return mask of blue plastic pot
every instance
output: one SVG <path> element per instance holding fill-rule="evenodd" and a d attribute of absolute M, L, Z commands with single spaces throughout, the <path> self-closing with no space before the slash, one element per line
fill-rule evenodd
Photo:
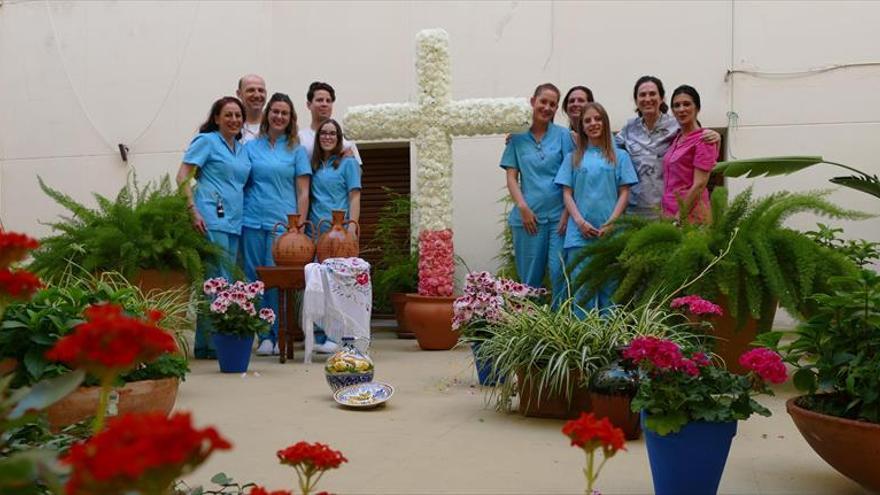
<path fill-rule="evenodd" d="M 706 422 L 692 422 L 685 425 L 679 432 L 661 436 L 647 428 L 645 424 L 646 412 L 641 411 L 641 421 L 646 443 L 654 487 L 655 495 L 711 495 L 717 492 L 729 452 L 732 440 L 736 433 L 737 422 L 714 423 Z"/>
<path fill-rule="evenodd" d="M 217 359 L 220 367 L 220 371 L 226 373 L 243 373 L 247 371 L 249 363 L 254 339 L 253 334 L 245 337 L 232 334 L 216 333 L 213 336 L 214 345 L 216 349 Z"/>
<path fill-rule="evenodd" d="M 492 367 L 492 363 L 490 360 L 482 359 L 478 359 L 477 355 L 480 343 L 471 342 L 471 347 L 474 354 L 474 361 L 477 372 L 479 384 L 483 386 L 493 386 L 504 383 L 504 377 L 497 378 L 493 372 Z"/>

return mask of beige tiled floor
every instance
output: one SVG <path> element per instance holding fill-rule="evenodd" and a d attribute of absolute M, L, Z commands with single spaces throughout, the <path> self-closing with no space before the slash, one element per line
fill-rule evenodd
<path fill-rule="evenodd" d="M 236 445 L 233 451 L 216 455 L 187 480 L 192 484 L 206 483 L 215 472 L 223 471 L 241 481 L 254 481 L 274 489 L 293 489 L 294 472 L 276 462 L 275 451 L 300 440 L 325 442 L 344 453 L 350 462 L 324 476 L 318 488 L 342 494 L 583 494 L 583 456 L 560 432 L 563 421 L 525 418 L 515 414 L 503 414 L 486 407 L 484 394 L 477 385 L 469 349 L 434 352 L 420 351 L 414 341 L 398 340 L 391 333 L 376 333 L 371 354 L 376 364 L 376 379 L 394 384 L 396 393 L 386 406 L 372 411 L 345 410 L 333 402 L 319 362 L 303 365 L 300 352 L 296 361 L 281 365 L 276 358 L 254 357 L 247 376 L 220 374 L 214 361 L 192 361 L 193 371 L 181 388 L 176 408 L 194 411 L 197 425 L 214 425 Z M 763 401 L 775 412 L 771 418 L 756 417 L 739 425 L 719 492 L 725 494 L 816 494 L 855 495 L 866 493 L 821 460 L 802 439 L 784 409 L 784 400 L 794 392 L 783 388 L 777 397 Z M 652 494 L 652 484 L 643 440 L 628 443 L 628 451 L 619 454 L 607 464 L 599 483 L 604 494 Z"/>

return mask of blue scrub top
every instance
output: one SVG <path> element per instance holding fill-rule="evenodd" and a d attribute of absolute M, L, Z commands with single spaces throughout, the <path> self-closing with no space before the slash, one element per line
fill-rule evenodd
<path fill-rule="evenodd" d="M 267 136 L 261 136 L 245 144 L 245 149 L 252 165 L 250 175 L 244 190 L 244 208 L 243 225 L 250 228 L 270 230 L 279 222 L 286 224 L 286 215 L 297 212 L 296 177 L 312 174 L 305 148 L 297 144 L 292 149 L 287 146 L 288 142 L 286 135 L 279 137 L 273 147 Z"/>
<path fill-rule="evenodd" d="M 513 134 L 505 149 L 501 159 L 500 166 L 505 169 L 510 168 L 520 170 L 520 187 L 526 202 L 537 218 L 538 223 L 558 222 L 564 208 L 561 189 L 553 182 L 565 156 L 575 148 L 569 129 L 550 123 L 547 130 L 540 143 L 536 141 L 531 131 Z M 510 226 L 523 226 L 522 219 L 518 208 L 514 207 L 510 211 L 509 222 Z"/>
<path fill-rule="evenodd" d="M 195 205 L 210 230 L 240 235 L 242 226 L 243 190 L 252 166 L 242 144 L 236 142 L 231 149 L 219 132 L 215 131 L 208 133 L 201 133 L 193 138 L 183 158 L 183 163 L 195 166 L 199 171 L 195 188 L 193 192 Z M 222 218 L 218 217 L 218 202 L 222 202 L 224 214 Z"/>
<path fill-rule="evenodd" d="M 309 219 L 316 229 L 320 220 L 325 219 L 330 223 L 332 210 L 345 210 L 347 219 L 349 215 L 349 192 L 361 188 L 361 171 L 358 162 L 352 157 L 343 157 L 337 168 L 329 164 L 329 160 L 324 161 L 312 177 Z M 322 228 L 322 232 L 330 227 L 326 222 Z"/>
<path fill-rule="evenodd" d="M 574 200 L 581 215 L 594 227 L 599 228 L 611 217 L 618 199 L 618 187 L 637 184 L 638 179 L 628 152 L 615 148 L 617 166 L 609 163 L 598 147 L 588 147 L 582 159 L 579 167 L 575 169 L 572 165 L 573 154 L 567 155 L 555 179 L 555 184 L 571 187 Z M 594 240 L 585 238 L 581 233 L 572 217 L 569 216 L 564 243 L 564 248 L 584 247 Z"/>

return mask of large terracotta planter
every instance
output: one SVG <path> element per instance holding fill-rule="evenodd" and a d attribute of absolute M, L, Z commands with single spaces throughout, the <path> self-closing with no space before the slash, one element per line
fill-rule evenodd
<path fill-rule="evenodd" d="M 713 352 L 723 360 L 728 370 L 736 374 L 746 374 L 748 371 L 737 362 L 742 354 L 754 348 L 751 344 L 754 342 L 759 332 L 758 320 L 750 317 L 742 327 L 737 328 L 737 319 L 730 314 L 729 303 L 726 297 L 720 296 L 717 302 L 722 308 L 724 313 L 721 317 L 713 317 L 705 320 L 712 324 L 712 329 L 707 333 L 714 337 L 713 344 Z"/>
<path fill-rule="evenodd" d="M 185 291 L 189 286 L 190 282 L 186 273 L 181 271 L 163 271 L 152 269 L 143 269 L 135 273 L 132 282 L 135 285 L 145 294 L 153 290 L 165 291 L 175 289 L 182 289 Z"/>
<path fill-rule="evenodd" d="M 0 360 L 0 376 L 4 376 L 13 372 L 17 369 L 18 363 L 17 359 L 9 357 L 4 359 Z"/>
<path fill-rule="evenodd" d="M 787 400 L 786 408 L 800 432 L 818 455 L 839 472 L 872 492 L 880 492 L 880 424 L 871 423 L 835 417 L 808 410 L 798 405 L 799 397 Z"/>
<path fill-rule="evenodd" d="M 520 369 L 517 373 L 517 388 L 519 395 L 519 411 L 523 416 L 532 417 L 566 419 L 573 419 L 578 417 L 581 412 L 591 412 L 590 395 L 586 385 L 577 386 L 569 402 L 561 393 L 551 393 L 547 390 L 540 391 L 539 399 L 539 383 L 538 372 L 527 373 Z M 580 383 L 580 373 L 572 371 L 569 377 L 570 383 Z"/>
<path fill-rule="evenodd" d="M 179 382 L 178 378 L 165 378 L 157 380 L 146 380 L 128 383 L 117 389 L 119 395 L 118 408 L 119 415 L 131 412 L 151 412 L 160 411 L 166 414 L 170 413 L 175 403 Z M 95 415 L 98 406 L 100 387 L 81 387 L 68 396 L 46 409 L 49 423 L 52 428 L 56 430 L 68 425 L 76 423 Z"/>
<path fill-rule="evenodd" d="M 390 296 L 391 303 L 393 307 L 397 324 L 396 332 L 399 339 L 414 339 L 415 335 L 408 327 L 405 318 L 405 311 L 407 299 L 407 294 L 403 293 L 391 293 Z"/>
<path fill-rule="evenodd" d="M 458 341 L 459 331 L 452 331 L 453 305 L 456 297 L 430 296 L 421 296 L 417 294 L 407 294 L 405 310 L 405 321 L 410 330 L 414 333 L 421 349 L 426 350 L 448 350 L 453 348 Z"/>

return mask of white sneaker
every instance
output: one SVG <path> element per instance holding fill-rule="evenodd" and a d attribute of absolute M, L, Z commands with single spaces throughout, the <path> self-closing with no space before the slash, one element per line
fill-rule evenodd
<path fill-rule="evenodd" d="M 270 340 L 266 339 L 267 340 L 262 340 L 259 346 L 256 351 L 257 356 L 267 356 L 272 355 L 273 349 L 273 345 Z"/>
<path fill-rule="evenodd" d="M 277 343 L 275 343 L 273 348 L 272 351 L 272 355 L 279 355 L 280 353 L 279 347 Z"/>
<path fill-rule="evenodd" d="M 316 344 L 314 347 L 314 352 L 324 354 L 330 354 L 334 353 L 338 350 L 339 346 L 332 341 L 328 340 L 321 344 Z"/>

